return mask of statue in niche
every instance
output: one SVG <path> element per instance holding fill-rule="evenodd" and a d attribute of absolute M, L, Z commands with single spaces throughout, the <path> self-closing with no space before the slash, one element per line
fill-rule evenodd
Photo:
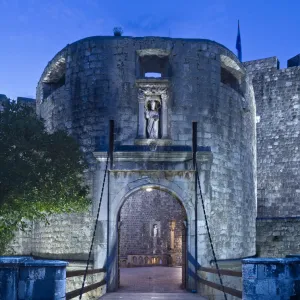
<path fill-rule="evenodd" d="M 158 235 L 158 228 L 157 224 L 154 224 L 153 227 L 153 237 L 157 237 Z"/>
<path fill-rule="evenodd" d="M 175 247 L 175 230 L 176 222 L 174 221 L 170 221 L 169 225 L 170 227 L 170 248 L 172 251 Z"/>
<path fill-rule="evenodd" d="M 152 99 L 147 102 L 146 107 L 145 116 L 147 120 L 147 137 L 150 139 L 158 139 L 159 137 L 159 110 L 161 105 L 159 101 L 157 100 Z"/>

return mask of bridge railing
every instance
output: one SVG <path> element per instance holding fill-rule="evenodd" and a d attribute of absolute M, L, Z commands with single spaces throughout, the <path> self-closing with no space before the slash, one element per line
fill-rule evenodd
<path fill-rule="evenodd" d="M 236 297 L 242 299 L 242 291 L 229 287 L 224 286 L 224 290 L 222 285 L 199 277 L 198 280 L 199 282 L 212 288 L 226 293 Z M 243 278 L 242 277 L 242 273 L 241 271 L 237 271 L 224 269 L 219 269 L 219 274 L 224 275 Z M 209 273 L 218 274 L 218 270 L 214 268 L 200 267 L 199 270 L 200 271 Z"/>
<path fill-rule="evenodd" d="M 106 280 L 104 279 L 98 282 L 84 287 L 82 294 L 89 292 L 98 288 L 106 284 Z M 66 272 L 66 278 L 68 278 L 78 276 L 82 276 L 85 274 L 85 270 L 72 270 Z M 75 298 L 75 297 L 79 296 L 81 292 L 81 288 L 66 293 L 66 300 Z M 92 269 L 87 271 L 87 275 L 103 273 L 104 273 L 107 271 L 103 268 L 99 269 Z"/>

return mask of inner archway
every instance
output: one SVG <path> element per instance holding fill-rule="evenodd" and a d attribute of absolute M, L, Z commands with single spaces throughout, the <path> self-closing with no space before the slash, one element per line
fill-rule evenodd
<path fill-rule="evenodd" d="M 134 192 L 127 197 L 122 206 L 119 212 L 119 248 L 119 288 L 125 291 L 136 292 L 177 292 L 184 289 L 186 284 L 186 222 L 187 218 L 185 209 L 179 200 L 173 195 L 166 191 L 151 187 L 145 187 Z"/>

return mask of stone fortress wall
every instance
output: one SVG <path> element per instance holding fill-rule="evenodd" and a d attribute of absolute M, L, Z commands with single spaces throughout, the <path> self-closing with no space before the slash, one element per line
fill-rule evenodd
<path fill-rule="evenodd" d="M 65 47 L 49 63 L 42 75 L 37 88 L 37 114 L 45 120 L 48 130 L 65 129 L 79 141 L 89 163 L 89 169 L 86 175 L 86 181 L 90 186 L 94 204 L 92 210 L 96 211 L 99 189 L 99 177 L 97 172 L 102 168 L 93 155 L 94 150 L 107 150 L 108 140 L 108 120 L 115 119 L 115 147 L 124 146 L 138 147 L 149 143 L 149 121 L 145 117 L 151 98 L 159 107 L 159 126 L 155 129 L 156 141 L 160 146 L 181 147 L 191 150 L 192 138 L 192 121 L 198 121 L 198 145 L 211 150 L 211 158 L 205 171 L 200 174 L 204 188 L 210 225 L 218 259 L 239 258 L 254 255 L 256 234 L 255 222 L 256 214 L 256 153 L 255 104 L 253 87 L 244 67 L 237 59 L 233 53 L 220 44 L 207 40 L 176 39 L 149 37 L 142 38 L 120 37 L 94 37 L 81 40 Z M 50 254 L 66 257 L 85 259 L 88 248 L 80 245 L 89 237 L 90 224 L 94 221 L 91 213 L 79 219 L 64 233 L 60 232 L 69 224 L 73 224 L 74 220 L 73 216 L 57 216 L 46 229 L 38 224 L 34 226 L 31 251 L 42 256 Z M 207 242 L 202 210 L 199 205 L 198 212 L 198 251 L 199 262 L 205 266 L 212 257 L 204 244 Z M 143 164 L 142 169 L 156 168 L 159 170 L 168 164 Z M 176 182 L 180 188 L 184 188 L 191 179 L 191 175 Z M 161 73 L 161 78 L 148 78 L 144 75 L 149 72 Z M 101 244 L 95 246 L 105 251 L 105 236 Z M 132 162 L 129 168 L 142 167 Z M 187 199 L 192 207 L 194 199 Z M 48 243 L 50 238 L 52 246 L 42 245 Z M 64 242 L 60 240 L 59 236 L 64 236 Z M 101 228 L 107 227 L 103 221 Z M 188 220 L 193 225 L 194 219 Z"/>
<path fill-rule="evenodd" d="M 65 129 L 79 141 L 89 163 L 89 169 L 86 175 L 86 182 L 90 185 L 93 202 L 92 213 L 83 217 L 55 216 L 48 227 L 36 223 L 31 235 L 32 243 L 24 242 L 24 246 L 32 245 L 26 251 L 39 256 L 68 258 L 73 261 L 86 259 L 88 251 L 86 245 L 99 198 L 99 188 L 103 173 L 103 164 L 96 161 L 93 151 L 107 151 L 109 119 L 115 119 L 115 147 L 129 146 L 137 149 L 149 143 L 149 121 L 145 116 L 152 100 L 159 106 L 159 125 L 155 129 L 155 142 L 163 148 L 168 147 L 174 151 L 181 148 L 181 158 L 190 155 L 192 143 L 192 121 L 198 121 L 198 145 L 207 148 L 209 158 L 199 161 L 200 176 L 217 257 L 221 259 L 237 259 L 255 254 L 256 182 L 255 102 L 253 88 L 245 69 L 232 52 L 220 44 L 207 40 L 172 39 L 168 38 L 92 37 L 68 45 L 53 58 L 45 69 L 37 86 L 37 114 L 45 120 L 48 130 Z M 160 162 L 141 161 L 116 163 L 114 167 L 122 170 L 113 177 L 111 190 L 117 195 L 119 185 L 132 185 L 143 177 L 153 183 L 156 179 L 146 173 L 152 170 L 169 170 L 162 177 L 161 183 L 171 182 L 181 195 L 184 203 L 194 212 L 193 174 L 191 160 L 186 161 Z M 198 239 L 198 263 L 207 267 L 212 257 L 208 244 L 202 209 L 198 203 L 197 235 Z M 114 227 L 105 217 L 101 220 L 94 250 L 94 266 L 101 267 L 106 263 L 107 225 Z M 194 257 L 195 245 L 194 215 L 189 213 L 188 220 L 187 252 Z M 145 173 L 135 173 L 134 178 L 124 174 L 123 169 L 139 169 Z M 145 75 L 149 72 L 161 73 L 161 78 L 149 78 Z M 191 278 L 182 280 L 191 288 Z M 116 287 L 116 282 L 109 281 L 109 287 Z M 117 210 L 110 214 L 118 214 Z"/>
<path fill-rule="evenodd" d="M 228 49 L 212 41 L 147 37 L 143 38 L 117 37 L 91 37 L 68 45 L 51 60 L 42 75 L 37 88 L 37 113 L 45 120 L 48 130 L 65 129 L 79 141 L 89 163 L 89 170 L 86 175 L 86 181 L 91 186 L 94 212 L 97 202 L 99 179 L 95 174 L 100 168 L 93 155 L 94 150 L 107 150 L 108 138 L 108 120 L 115 119 L 115 146 L 131 145 L 136 147 L 149 143 L 145 113 L 148 108 L 147 99 L 158 101 L 160 106 L 160 123 L 157 133 L 160 146 L 191 146 L 191 121 L 198 121 L 198 145 L 211 147 L 212 159 L 208 174 L 201 179 L 206 188 L 207 204 L 211 228 L 218 259 L 229 259 L 255 255 L 255 239 L 257 240 L 256 249 L 259 256 L 280 257 L 300 251 L 299 234 L 300 207 L 299 202 L 300 192 L 298 180 L 300 159 L 299 155 L 300 55 L 288 60 L 288 68 L 279 70 L 279 63 L 276 57 L 240 63 Z M 92 212 L 81 216 L 54 216 L 48 227 L 38 224 L 33 225 L 33 231 L 24 233 L 13 241 L 12 246 L 21 254 L 37 254 L 43 256 L 85 260 L 89 249 L 84 244 L 91 234 Z M 199 209 L 199 233 L 206 235 L 201 209 Z M 257 217 L 255 229 L 256 207 L 256 147 L 255 138 L 257 138 Z M 161 78 L 146 78 L 147 71 L 161 73 Z M 200 251 L 204 251 L 203 245 L 199 244 Z"/>
<path fill-rule="evenodd" d="M 32 107 L 35 111 L 36 107 L 36 103 L 35 99 L 31 98 L 23 97 L 17 97 L 16 101 L 19 103 L 23 103 L 21 104 Z M 4 103 L 11 100 L 4 94 L 0 94 L 0 112 L 3 106 L 3 102 Z"/>
<path fill-rule="evenodd" d="M 37 90 L 39 104 L 37 108 L 39 114 L 43 116 L 50 131 L 59 128 L 66 129 L 80 140 L 84 151 L 89 155 L 92 173 L 94 160 L 90 154 L 97 145 L 106 143 L 107 129 L 107 120 L 111 117 L 114 107 L 122 111 L 117 129 L 117 138 L 132 136 L 131 141 L 135 138 L 132 128 L 137 126 L 137 106 L 123 105 L 121 110 L 116 101 L 110 107 L 107 103 L 111 92 L 116 100 L 125 95 L 127 99 L 137 96 L 131 78 L 137 76 L 136 61 L 128 51 L 128 40 L 109 38 L 108 45 L 100 37 L 98 41 L 91 39 L 86 39 L 65 48 L 48 64 Z M 280 247 L 281 251 L 273 251 L 276 239 L 283 240 L 292 238 L 294 230 L 298 225 L 299 207 L 296 202 L 300 194 L 297 179 L 299 175 L 299 152 L 298 148 L 299 127 L 298 123 L 299 87 L 299 55 L 289 60 L 287 69 L 279 69 L 279 63 L 276 57 L 267 58 L 243 63 L 253 82 L 256 104 L 257 125 L 258 185 L 258 211 L 257 230 L 259 254 L 278 255 L 297 251 L 298 248 L 291 250 Z M 209 41 L 203 41 L 197 50 L 194 41 L 188 45 L 186 40 L 177 39 L 177 44 L 181 47 L 171 57 L 175 57 L 185 49 L 187 56 L 183 62 L 174 68 L 178 62 L 172 65 L 172 74 L 177 69 L 177 73 L 190 74 L 192 48 L 196 49 L 198 58 L 196 65 L 198 70 L 196 94 L 200 96 L 204 94 L 218 94 L 221 86 L 229 100 L 238 98 L 237 86 L 229 79 L 223 71 L 231 68 L 227 65 L 218 76 L 214 71 L 220 66 L 226 66 L 224 59 L 219 61 L 217 53 Z M 199 115 L 204 122 L 198 134 L 200 145 L 211 145 L 211 138 L 222 132 L 218 126 L 211 126 L 205 122 L 213 108 L 220 106 L 220 102 L 212 100 L 210 109 L 203 108 Z M 190 144 L 191 128 L 184 128 L 186 117 L 181 112 L 189 108 L 185 106 L 176 113 L 176 109 L 172 109 L 171 122 L 183 126 L 178 126 L 173 144 Z M 183 98 L 174 94 L 174 105 L 196 93 L 190 82 L 173 74 L 174 82 L 184 86 Z M 23 253 L 31 253 L 32 248 L 28 239 L 33 234 L 25 234 L 17 243 L 15 248 L 22 249 Z M 110 48 L 109 43 L 114 46 L 113 56 L 106 60 Z M 210 76 L 206 76 L 205 69 L 212 63 Z M 278 226 L 282 226 L 284 233 L 277 237 Z M 288 227 L 285 221 L 273 218 L 289 218 Z M 140 44 L 143 39 L 135 39 L 133 43 Z M 161 39 L 159 44 L 168 44 L 166 39 Z M 88 180 L 92 186 L 93 178 L 89 176 Z M 128 68 L 134 75 L 128 77 Z M 152 38 L 147 41 L 148 45 L 154 42 Z M 109 71 L 111 61 L 115 67 Z M 130 118 L 133 110 L 136 118 Z M 269 237 L 271 230 L 276 235 Z M 79 119 L 81 114 L 88 117 Z M 2 95 L 1 101 L 8 99 Z M 110 80 L 113 76 L 117 77 L 114 81 Z M 233 75 L 237 69 L 231 69 Z M 75 233 L 81 236 L 80 230 Z M 121 79 L 118 87 L 117 79 Z"/>
<path fill-rule="evenodd" d="M 298 253 L 300 252 L 300 217 L 287 217 L 279 218 L 273 217 L 275 218 L 257 218 L 257 255 L 260 257 L 285 257 L 286 255 Z"/>
<path fill-rule="evenodd" d="M 273 57 L 243 63 L 252 79 L 255 94 L 257 121 L 257 180 L 258 184 L 257 199 L 258 210 L 257 229 L 257 250 L 259 256 L 277 257 L 300 252 L 299 224 L 300 218 L 300 186 L 299 182 L 300 172 L 300 68 L 299 54 L 288 61 L 288 67 L 284 69 L 279 69 L 279 60 Z"/>
<path fill-rule="evenodd" d="M 68 45 L 51 60 L 42 75 L 37 88 L 37 112 L 45 121 L 50 131 L 59 128 L 66 129 L 80 142 L 88 160 L 90 167 L 87 177 L 95 196 L 98 183 L 94 183 L 95 179 L 96 161 L 92 153 L 98 146 L 107 149 L 109 119 L 115 119 L 115 145 L 135 145 L 147 143 L 147 130 L 144 117 L 147 99 L 153 90 L 159 94 L 160 113 L 159 144 L 175 146 L 191 146 L 192 134 L 192 121 L 198 121 L 198 144 L 210 147 L 213 156 L 209 178 L 202 178 L 208 185 L 210 223 L 218 257 L 226 259 L 255 255 L 255 249 L 256 184 L 255 155 L 255 107 L 253 89 L 243 67 L 228 49 L 212 41 L 148 37 L 144 38 L 118 37 L 92 37 Z M 163 77 L 156 79 L 144 78 L 148 71 L 161 73 Z M 204 232 L 204 221 L 199 221 L 199 231 Z M 202 213 L 199 207 L 199 217 Z"/>

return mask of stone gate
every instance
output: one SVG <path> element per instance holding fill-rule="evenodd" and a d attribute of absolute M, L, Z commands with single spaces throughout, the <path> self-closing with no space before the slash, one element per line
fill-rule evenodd
<path fill-rule="evenodd" d="M 94 267 L 108 266 L 108 290 L 115 290 L 118 286 L 118 217 L 122 203 L 135 191 L 149 187 L 169 192 L 182 203 L 187 216 L 186 253 L 187 266 L 185 276 L 187 289 L 195 289 L 195 269 L 197 265 L 208 266 L 213 258 L 208 246 L 201 205 L 195 206 L 195 175 L 192 165 L 192 121 L 198 122 L 198 137 L 197 159 L 210 228 L 218 259 L 237 259 L 255 255 L 256 179 L 256 148 L 255 107 L 253 87 L 244 67 L 232 52 L 225 47 L 211 40 L 150 37 L 139 38 L 127 37 L 99 37 L 87 38 L 68 45 L 53 57 L 45 69 L 37 85 L 37 114 L 44 119 L 48 130 L 64 129 L 77 139 L 90 167 L 85 174 L 85 182 L 90 185 L 93 203 L 90 214 L 79 217 L 69 215 L 57 216 L 54 223 L 46 230 L 37 224 L 31 237 L 30 252 L 60 258 L 75 258 L 86 259 L 88 251 L 87 241 L 90 237 L 98 206 L 108 147 L 108 120 L 115 120 L 115 134 L 114 165 L 109 170 L 102 203 L 96 242 L 94 246 Z M 57 236 L 53 243 L 39 243 L 48 235 Z M 61 220 L 65 226 L 57 227 Z M 195 236 L 198 242 L 195 248 Z"/>

